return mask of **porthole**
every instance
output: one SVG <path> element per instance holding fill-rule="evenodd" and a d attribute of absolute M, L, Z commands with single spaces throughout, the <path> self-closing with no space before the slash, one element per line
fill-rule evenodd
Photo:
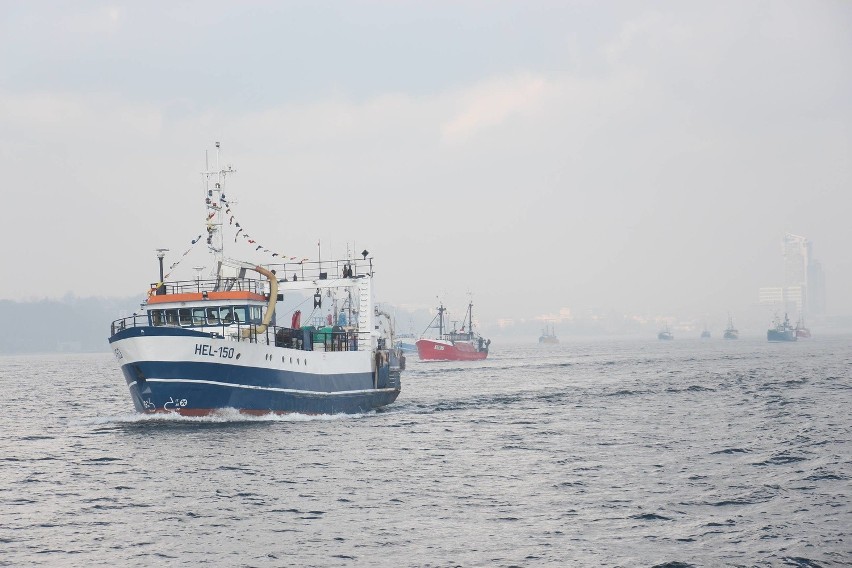
<path fill-rule="evenodd" d="M 282 363 L 286 363 L 286 358 L 284 357 L 282 357 Z"/>

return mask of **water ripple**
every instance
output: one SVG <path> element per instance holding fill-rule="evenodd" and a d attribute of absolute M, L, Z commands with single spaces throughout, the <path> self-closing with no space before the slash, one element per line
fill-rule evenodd
<path fill-rule="evenodd" d="M 23 402 L 6 410 L 11 426 L 0 430 L 0 565 L 152 566 L 185 563 L 244 566 L 649 566 L 671 568 L 722 566 L 827 568 L 852 564 L 849 547 L 852 404 L 852 342 L 846 337 L 802 342 L 795 351 L 772 349 L 763 342 L 567 342 L 544 349 L 537 345 L 499 346 L 485 362 L 425 364 L 410 359 L 399 401 L 383 410 L 354 416 L 246 416 L 231 411 L 204 418 L 133 414 L 124 383 L 109 354 L 0 359 L 6 397 Z"/>

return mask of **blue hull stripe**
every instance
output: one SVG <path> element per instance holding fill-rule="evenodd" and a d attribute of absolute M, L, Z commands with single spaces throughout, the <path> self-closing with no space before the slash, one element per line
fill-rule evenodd
<path fill-rule="evenodd" d="M 373 374 L 369 372 L 363 373 L 331 374 L 313 374 L 291 370 L 268 369 L 219 363 L 143 361 L 124 365 L 121 369 L 128 381 L 143 379 L 173 379 L 178 378 L 188 381 L 197 381 L 206 380 L 229 385 L 255 387 L 287 389 L 305 391 L 328 392 L 355 391 L 373 388 Z"/>
<path fill-rule="evenodd" d="M 261 390 L 323 397 L 327 397 L 345 395 L 357 395 L 377 392 L 379 390 L 393 391 L 395 389 L 367 389 L 348 391 L 336 391 L 332 392 L 300 390 L 269 387 L 263 387 L 239 384 L 225 383 L 205 380 L 165 379 L 148 379 L 147 382 L 156 383 L 172 383 L 195 384 L 201 384 L 237 388 Z"/>

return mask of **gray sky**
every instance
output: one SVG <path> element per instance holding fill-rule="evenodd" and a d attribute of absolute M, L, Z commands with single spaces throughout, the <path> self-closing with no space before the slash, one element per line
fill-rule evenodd
<path fill-rule="evenodd" d="M 481 320 L 491 321 L 599 309 L 690 317 L 755 305 L 759 286 L 781 285 L 781 238 L 789 231 L 809 237 L 826 273 L 830 311 L 852 314 L 852 3 L 839 1 L 627 2 L 76 2 L 0 2 L 0 157 L 4 202 L 1 298 L 21 300 L 45 297 L 142 294 L 156 277 L 155 247 L 168 247 L 172 263 L 204 228 L 201 175 L 205 151 L 221 140 L 226 161 L 239 170 L 227 186 L 243 224 L 257 240 L 293 256 L 316 258 L 316 240 L 323 240 L 323 256 L 342 255 L 348 241 L 376 256 L 378 299 L 398 305 L 433 306 L 437 295 L 459 310 L 471 291 Z M 187 259 L 183 276 L 195 276 Z"/>

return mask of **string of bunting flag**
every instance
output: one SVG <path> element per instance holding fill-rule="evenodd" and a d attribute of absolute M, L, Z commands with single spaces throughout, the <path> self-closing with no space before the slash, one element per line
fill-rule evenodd
<path fill-rule="evenodd" d="M 206 226 L 208 235 L 206 241 L 209 247 L 213 245 L 212 241 L 214 229 L 213 217 L 225 207 L 225 213 L 228 217 L 228 224 L 237 229 L 234 239 L 235 244 L 241 236 L 249 245 L 255 245 L 255 251 L 261 251 L 265 253 L 270 253 L 272 257 L 287 261 L 295 261 L 302 263 L 310 259 L 284 255 L 257 243 L 243 228 L 233 213 L 230 205 L 223 192 L 219 200 L 221 204 L 215 203 L 209 193 L 205 200 L 208 211 L 206 218 Z M 149 299 L 171 274 L 171 273 L 202 239 L 203 233 L 192 239 L 191 244 L 175 262 L 170 265 L 169 272 L 164 275 L 163 280 L 152 286 L 147 295 Z"/>
<path fill-rule="evenodd" d="M 241 237 L 247 244 L 255 246 L 255 251 L 259 251 L 270 254 L 273 258 L 277 258 L 286 261 L 297 261 L 301 263 L 306 261 L 310 258 L 301 258 L 294 256 L 289 257 L 283 253 L 277 252 L 260 244 L 247 233 L 236 218 L 232 210 L 230 201 L 229 203 L 223 193 L 219 198 L 222 205 L 214 204 L 208 196 L 207 203 L 208 208 L 213 210 L 208 215 L 207 221 L 208 231 L 208 244 L 212 244 L 212 237 L 213 225 L 211 220 L 220 209 L 224 206 L 229 225 L 237 229 L 234 239 L 235 244 Z"/>

